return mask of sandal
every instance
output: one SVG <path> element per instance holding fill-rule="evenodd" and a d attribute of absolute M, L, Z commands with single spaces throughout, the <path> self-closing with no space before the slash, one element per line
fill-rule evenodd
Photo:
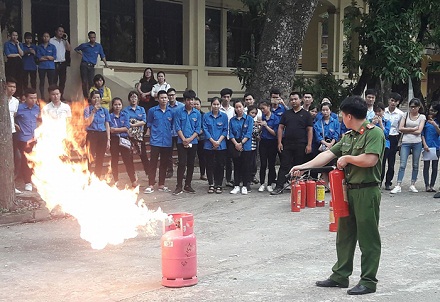
<path fill-rule="evenodd" d="M 222 194 L 223 190 L 222 192 L 222 187 L 218 187 L 215 189 L 215 193 L 218 194 Z"/>
<path fill-rule="evenodd" d="M 213 194 L 215 191 L 214 186 L 209 186 L 208 193 L 209 194 Z"/>

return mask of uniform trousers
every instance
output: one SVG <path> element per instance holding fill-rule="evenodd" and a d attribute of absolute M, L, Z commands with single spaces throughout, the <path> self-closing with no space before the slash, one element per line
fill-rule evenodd
<path fill-rule="evenodd" d="M 333 273 L 330 277 L 330 279 L 348 287 L 349 281 L 349 277 L 352 273 L 353 269 L 353 262 L 356 245 L 358 241 L 361 252 L 361 274 L 359 284 L 366 286 L 368 288 L 375 290 L 377 282 L 376 275 L 378 270 L 381 252 L 381 241 L 378 228 L 379 226 L 379 213 L 381 194 L 379 186 L 356 189 L 349 189 L 347 192 L 350 213 L 348 217 L 339 218 L 337 235 L 336 239 L 337 261 L 332 269 Z"/>
<path fill-rule="evenodd" d="M 107 135 L 106 131 L 87 131 L 87 135 L 86 140 L 89 147 L 89 171 L 91 171 L 91 165 L 93 161 L 95 163 L 94 172 L 97 178 L 100 178 L 102 174 L 104 156 L 105 156 L 107 140 Z"/>
<path fill-rule="evenodd" d="M 193 144 L 192 147 L 185 148 L 183 144 L 179 143 L 177 144 L 178 158 L 177 181 L 176 187 L 182 188 L 183 178 L 186 169 L 185 186 L 190 186 L 192 181 L 194 169 L 195 160 L 198 144 Z"/>
<path fill-rule="evenodd" d="M 157 168 L 157 164 L 160 155 L 159 178 L 159 183 L 158 181 L 159 186 L 164 186 L 165 182 L 167 163 L 170 153 L 172 153 L 172 147 L 167 147 L 151 146 L 150 144 L 150 162 L 149 181 L 149 185 L 154 187 Z"/>

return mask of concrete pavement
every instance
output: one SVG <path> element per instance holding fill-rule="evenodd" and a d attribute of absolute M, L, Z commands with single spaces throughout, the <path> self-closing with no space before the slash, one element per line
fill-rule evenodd
<path fill-rule="evenodd" d="M 328 277 L 336 259 L 335 248 L 335 233 L 328 232 L 328 207 L 302 210 L 299 214 L 290 212 L 289 194 L 274 196 L 257 192 L 257 185 L 248 196 L 229 194 L 229 190 L 220 195 L 208 195 L 206 181 L 194 180 L 194 187 L 198 193 L 194 195 L 184 193 L 176 197 L 168 193 L 156 192 L 150 195 L 141 194 L 153 209 L 160 206 L 166 213 L 189 211 L 194 214 L 198 253 L 198 271 L 199 283 L 193 287 L 173 289 L 161 287 L 161 259 L 160 234 L 150 237 L 142 235 L 116 246 L 108 246 L 103 250 L 93 250 L 89 243 L 79 238 L 80 229 L 75 219 L 71 217 L 34 223 L 0 226 L 0 301 L 248 301 L 440 301 L 440 199 L 432 199 L 432 192 L 409 193 L 404 183 L 403 193 L 393 196 L 384 190 L 382 198 L 380 228 L 382 239 L 382 252 L 377 293 L 358 297 L 347 296 L 345 289 L 328 289 L 315 287 L 314 282 Z M 360 254 L 357 249 L 353 274 L 350 280 L 350 287 L 356 285 L 360 274 Z M 175 178 L 166 181 L 174 188 Z M 326 202 L 331 198 L 326 193 Z"/>

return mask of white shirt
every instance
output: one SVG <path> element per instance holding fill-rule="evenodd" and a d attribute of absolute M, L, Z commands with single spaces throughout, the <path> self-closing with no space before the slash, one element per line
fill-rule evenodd
<path fill-rule="evenodd" d="M 228 119 L 228 123 L 229 122 L 231 118 L 235 115 L 235 111 L 234 107 L 230 106 L 226 109 L 222 104 L 219 110 L 227 115 Z"/>
<path fill-rule="evenodd" d="M 66 49 L 66 41 L 62 39 L 59 40 L 55 38 L 57 37 L 52 37 L 49 41 L 49 43 L 53 44 L 56 48 L 56 57 L 54 61 L 55 62 L 64 62 L 66 61 L 65 57 Z"/>
<path fill-rule="evenodd" d="M 396 107 L 394 111 L 392 112 L 389 111 L 389 107 L 388 106 L 385 110 L 384 116 L 386 120 L 389 120 L 391 124 L 391 126 L 389 134 L 391 136 L 399 135 L 399 123 L 401 119 L 405 114 L 401 110 Z"/>
<path fill-rule="evenodd" d="M 11 97 L 9 100 L 9 107 L 10 117 L 11 123 L 12 133 L 15 133 L 16 132 L 15 125 L 15 114 L 17 113 L 19 104 L 20 103 L 18 99 L 12 96 Z"/>
<path fill-rule="evenodd" d="M 369 108 L 367 111 L 366 119 L 370 121 L 370 123 L 372 119 L 373 119 L 375 115 L 374 109 L 372 107 L 371 110 Z"/>
<path fill-rule="evenodd" d="M 165 82 L 161 85 L 158 83 L 153 86 L 151 92 L 151 96 L 155 98 L 157 98 L 157 93 L 162 90 L 167 91 L 171 86 L 167 83 Z"/>
<path fill-rule="evenodd" d="M 262 120 L 262 112 L 261 110 L 257 108 L 257 114 L 254 118 L 254 121 L 257 121 L 258 119 Z M 248 109 L 246 106 L 244 109 L 244 113 L 246 113 L 247 115 Z"/>
<path fill-rule="evenodd" d="M 62 102 L 60 102 L 59 106 L 56 106 L 51 102 L 44 106 L 42 110 L 44 114 L 49 116 L 53 118 L 53 119 L 68 118 L 72 116 L 70 106 Z"/>

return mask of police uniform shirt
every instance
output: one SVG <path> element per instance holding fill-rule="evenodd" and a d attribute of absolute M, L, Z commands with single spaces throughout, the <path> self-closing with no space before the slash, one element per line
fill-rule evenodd
<path fill-rule="evenodd" d="M 182 131 L 184 138 L 188 138 L 195 133 L 200 134 L 201 126 L 201 114 L 198 110 L 194 108 L 188 113 L 185 107 L 183 107 L 176 110 L 174 118 L 174 128 L 176 132 Z M 198 135 L 189 143 L 194 144 L 198 144 Z M 182 143 L 182 139 L 178 135 L 178 143 Z"/>
<path fill-rule="evenodd" d="M 204 145 L 204 149 L 209 150 L 213 150 L 213 145 L 209 139 L 211 138 L 216 141 L 223 135 L 224 137 L 219 146 L 216 150 L 226 150 L 226 139 L 228 132 L 228 118 L 226 114 L 219 111 L 217 117 L 214 117 L 212 111 L 204 114 L 202 127 L 205 135 Z"/>
<path fill-rule="evenodd" d="M 358 131 L 352 130 L 346 133 L 339 142 L 329 149 L 338 158 L 344 155 L 350 155 L 357 156 L 363 154 L 377 154 L 379 158 L 375 166 L 365 168 L 349 164 L 344 169 L 346 182 L 353 184 L 370 183 L 375 182 L 380 183 L 381 179 L 381 169 L 385 144 L 384 132 L 379 128 L 371 124 L 367 121 L 365 121 Z"/>

